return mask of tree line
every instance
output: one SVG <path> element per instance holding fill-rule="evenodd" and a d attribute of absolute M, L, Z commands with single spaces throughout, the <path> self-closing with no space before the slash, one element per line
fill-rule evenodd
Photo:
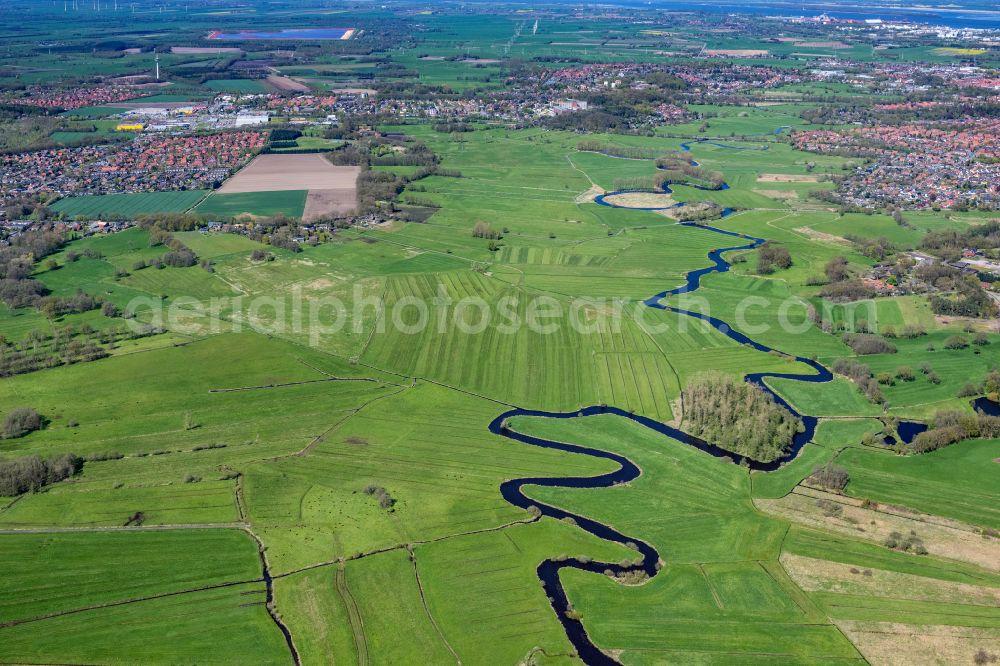
<path fill-rule="evenodd" d="M 28 456 L 9 460 L 0 460 L 0 496 L 14 497 L 30 491 L 36 491 L 46 486 L 68 478 L 78 473 L 83 468 L 83 459 L 71 453 L 67 453 L 44 459 L 37 455 Z"/>

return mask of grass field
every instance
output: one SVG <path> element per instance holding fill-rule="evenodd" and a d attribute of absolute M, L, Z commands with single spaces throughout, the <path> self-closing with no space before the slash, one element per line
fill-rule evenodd
<path fill-rule="evenodd" d="M 343 141 L 321 138 L 323 137 L 303 136 L 295 140 L 295 146 L 288 148 L 278 148 L 273 151 L 277 153 L 286 152 L 292 152 L 302 149 L 316 149 L 332 151 L 339 147 L 344 145 Z"/>
<path fill-rule="evenodd" d="M 52 206 L 53 210 L 70 218 L 81 216 L 88 219 L 99 219 L 105 216 L 129 218 L 148 213 L 177 213 L 184 212 L 194 207 L 208 194 L 204 191 L 178 191 L 174 192 L 159 192 L 84 196 L 63 198 Z"/>
<path fill-rule="evenodd" d="M 255 216 L 270 216 L 282 214 L 292 217 L 302 217 L 308 190 L 287 190 L 276 192 L 255 192 L 226 194 L 214 193 L 197 206 L 195 211 L 203 214 L 230 217 L 248 214 Z"/>
<path fill-rule="evenodd" d="M 268 88 L 261 81 L 253 79 L 215 79 L 206 81 L 204 85 L 208 89 L 216 92 L 231 93 L 245 93 L 258 94 L 267 92 Z"/>
<path fill-rule="evenodd" d="M 96 532 L 69 534 L 45 533 L 0 535 L 0 543 L 7 558 L 7 588 L 11 593 L 0 605 L 0 623 L 41 617 L 86 608 L 231 582 L 253 580 L 260 576 L 260 564 L 253 541 L 240 530 L 181 530 L 170 532 L 135 531 L 131 532 Z M 44 571 L 37 566 L 39 562 L 50 564 L 50 568 Z M 143 576 L 134 575 L 135 570 L 145 571 Z"/>
<path fill-rule="evenodd" d="M 946 516 L 984 527 L 1000 528 L 1000 512 L 992 498 L 996 489 L 996 477 L 992 466 L 1000 455 L 1000 440 L 975 440 L 915 457 L 887 456 L 861 449 L 844 451 L 836 460 L 848 469 L 852 478 L 846 491 L 852 496 L 869 498 L 899 504 L 930 513 Z M 956 476 L 962 479 L 961 486 L 954 483 Z"/>

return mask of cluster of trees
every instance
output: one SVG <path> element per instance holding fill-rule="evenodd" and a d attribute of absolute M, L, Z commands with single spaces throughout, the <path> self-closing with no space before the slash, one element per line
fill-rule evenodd
<path fill-rule="evenodd" d="M 863 283 L 860 279 L 852 279 L 847 259 L 842 256 L 836 256 L 829 260 L 824 267 L 824 272 L 827 283 L 820 291 L 820 296 L 829 300 L 837 302 L 842 302 L 869 299 L 874 295 L 874 291 Z"/>
<path fill-rule="evenodd" d="M 404 176 L 386 171 L 373 171 L 365 169 L 359 175 L 357 182 L 358 213 L 368 213 L 379 209 L 379 201 L 390 201 L 396 198 L 405 189 L 407 181 Z"/>
<path fill-rule="evenodd" d="M 193 266 L 198 263 L 198 256 L 181 241 L 173 237 L 170 232 L 155 223 L 147 222 L 142 223 L 149 233 L 150 246 L 164 245 L 170 249 L 164 254 L 146 261 L 140 260 L 133 265 L 133 270 L 140 270 L 147 267 L 154 267 L 161 269 L 167 266 L 183 268 Z"/>
<path fill-rule="evenodd" d="M 829 300 L 836 302 L 845 302 L 861 300 L 872 298 L 875 294 L 874 290 L 864 284 L 861 280 L 854 279 L 831 283 L 826 285 L 820 290 L 820 296 Z"/>
<path fill-rule="evenodd" d="M 0 496 L 13 497 L 31 491 L 35 491 L 43 487 L 70 477 L 79 472 L 83 466 L 83 460 L 72 453 L 68 453 L 44 459 L 35 455 L 9 460 L 0 460 Z"/>
<path fill-rule="evenodd" d="M 72 297 L 43 296 L 36 304 L 38 310 L 51 319 L 67 314 L 86 312 L 98 308 L 99 301 L 92 296 L 78 289 Z"/>
<path fill-rule="evenodd" d="M 908 535 L 904 535 L 896 531 L 891 532 L 884 541 L 884 545 L 890 549 L 922 555 L 929 554 L 921 538 L 917 535 L 915 531 L 911 530 Z"/>
<path fill-rule="evenodd" d="M 993 220 L 980 225 L 969 226 L 964 232 L 952 229 L 928 232 L 921 241 L 920 248 L 947 261 L 956 261 L 962 257 L 963 250 L 970 247 L 983 250 L 1000 248 L 1000 221 Z"/>
<path fill-rule="evenodd" d="M 271 246 L 281 248 L 292 252 L 297 253 L 302 251 L 300 245 L 293 236 L 293 227 L 288 224 L 276 226 L 270 234 L 265 239 Z"/>
<path fill-rule="evenodd" d="M 437 122 L 432 125 L 432 129 L 437 132 L 443 133 L 464 132 L 469 132 L 474 131 L 474 127 L 468 123 L 457 121 L 452 122 Z"/>
<path fill-rule="evenodd" d="M 9 194 L 5 193 L 3 211 L 7 220 L 22 220 L 26 219 L 41 220 L 49 220 L 53 215 L 47 205 L 53 195 L 46 193 L 29 193 Z"/>
<path fill-rule="evenodd" d="M 787 269 L 793 264 L 792 259 L 788 249 L 782 246 L 775 245 L 770 242 L 766 242 L 758 249 L 757 256 L 757 273 L 764 275 L 773 273 L 777 269 Z"/>
<path fill-rule="evenodd" d="M 602 110 L 589 108 L 584 110 L 562 113 L 545 119 L 542 124 L 549 129 L 595 133 L 627 129 L 630 123 L 625 119 Z"/>
<path fill-rule="evenodd" d="M 797 433 L 802 431 L 802 422 L 783 407 L 774 402 L 773 398 L 758 387 L 719 372 L 709 372 L 694 376 L 683 391 L 684 421 L 686 428 L 691 434 L 729 450 L 755 460 L 767 462 L 777 459 L 788 449 Z"/>
<path fill-rule="evenodd" d="M 35 409 L 27 407 L 20 407 L 14 409 L 6 415 L 0 429 L 0 434 L 5 439 L 19 438 L 42 428 L 43 424 L 43 419 Z"/>
<path fill-rule="evenodd" d="M 276 128 L 271 130 L 269 137 L 270 144 L 279 141 L 294 141 L 301 137 L 302 133 L 300 130 L 291 128 Z"/>
<path fill-rule="evenodd" d="M 975 276 L 966 276 L 955 283 L 955 293 L 947 295 L 935 295 L 930 299 L 931 309 L 935 314 L 981 318 L 997 317 L 998 311 L 997 305 L 982 287 Z"/>
<path fill-rule="evenodd" d="M 132 328 L 126 326 L 110 327 L 95 331 L 85 323 L 78 328 L 71 326 L 58 328 L 52 334 L 33 329 L 20 343 L 0 341 L 0 377 L 7 377 L 59 366 L 91 361 L 106 357 L 115 346 L 124 340 L 137 339 L 163 333 L 164 328 L 145 325 Z"/>
<path fill-rule="evenodd" d="M 811 123 L 841 125 L 848 123 L 858 123 L 868 125 L 897 125 L 920 121 L 958 120 L 981 117 L 996 118 L 1000 112 L 1000 104 L 994 101 L 970 99 L 966 98 L 959 102 L 941 104 L 929 107 L 884 109 L 875 109 L 871 105 L 846 103 L 834 105 L 822 105 L 802 111 L 799 116 Z M 934 85 L 939 89 L 945 83 L 939 79 Z"/>
<path fill-rule="evenodd" d="M 503 237 L 501 232 L 494 230 L 488 222 L 482 221 L 477 221 L 472 232 L 472 236 L 476 238 L 481 238 L 493 240 L 498 240 Z"/>
<path fill-rule="evenodd" d="M 894 386 L 897 380 L 908 382 L 915 381 L 916 376 L 913 370 L 910 366 L 903 365 L 896 368 L 895 372 L 880 372 L 876 377 L 877 382 L 883 385 Z"/>
<path fill-rule="evenodd" d="M 683 222 L 694 222 L 712 220 L 720 218 L 723 210 L 720 206 L 712 202 L 706 202 L 696 205 L 685 205 L 676 209 L 674 215 L 677 220 Z"/>
<path fill-rule="evenodd" d="M 914 269 L 913 273 L 915 277 L 933 287 L 943 290 L 950 290 L 954 288 L 956 283 L 961 277 L 961 272 L 955 268 L 945 263 L 930 261 L 922 263 Z"/>
<path fill-rule="evenodd" d="M 854 359 L 837 359 L 831 369 L 836 373 L 850 378 L 869 401 L 875 404 L 885 404 L 885 398 L 869 366 Z"/>
<path fill-rule="evenodd" d="M 715 190 L 722 189 L 725 185 L 724 177 L 721 173 L 709 170 L 691 163 L 687 158 L 680 156 L 669 156 L 656 159 L 656 165 L 660 172 L 656 178 L 658 185 L 671 184 L 692 184 L 704 189 Z"/>
<path fill-rule="evenodd" d="M 161 240 L 157 243 L 161 245 L 168 236 L 159 236 L 159 232 L 186 231 L 192 231 L 204 226 L 214 218 L 205 215 L 192 213 L 150 213 L 136 216 L 135 221 L 138 225 L 151 233 L 151 238 L 155 233 Z M 155 228 L 158 232 L 152 232 Z"/>
<path fill-rule="evenodd" d="M 33 269 L 33 263 L 55 252 L 65 244 L 65 237 L 50 230 L 41 228 L 36 230 L 32 229 L 14 238 L 5 246 L 0 246 L 0 299 L 11 309 L 36 305 L 39 300 L 47 291 L 42 283 L 30 277 Z"/>
<path fill-rule="evenodd" d="M 432 175 L 461 178 L 463 174 L 456 170 L 439 169 L 438 158 L 422 144 L 416 144 L 418 152 L 414 153 L 413 165 L 420 167 L 411 174 L 406 175 L 385 171 L 373 171 L 367 168 L 367 164 L 363 163 L 361 172 L 357 181 L 357 197 L 358 205 L 357 212 L 362 214 L 374 212 L 380 208 L 380 201 L 389 204 L 404 191 L 408 184 L 425 178 Z M 432 201 L 420 202 L 431 207 L 437 206 Z M 380 164 L 387 158 L 381 158 L 372 162 Z M 400 165 L 405 163 L 409 160 L 401 160 Z"/>
<path fill-rule="evenodd" d="M 876 261 L 882 261 L 887 257 L 894 254 L 897 250 L 890 240 L 884 237 L 880 237 L 876 239 L 865 238 L 849 234 L 844 237 L 853 243 L 860 253 Z"/>
<path fill-rule="evenodd" d="M 396 502 L 384 487 L 371 484 L 364 488 L 365 494 L 375 497 L 382 509 L 391 510 Z"/>
<path fill-rule="evenodd" d="M 613 189 L 616 191 L 650 191 L 658 188 L 654 178 L 650 176 L 636 176 L 627 178 L 616 178 L 613 182 Z"/>
<path fill-rule="evenodd" d="M 632 159 L 657 159 L 657 165 L 659 163 L 658 157 L 662 155 L 662 151 L 657 149 L 618 145 L 591 139 L 579 141 L 577 145 L 577 150 L 584 152 L 595 152 L 614 157 Z"/>
<path fill-rule="evenodd" d="M 973 415 L 955 411 L 945 411 L 936 413 L 932 421 L 930 429 L 916 436 L 911 444 L 904 449 L 916 453 L 923 453 L 942 448 L 963 440 L 979 438 L 995 438 L 1000 436 L 1000 417 L 990 416 L 981 413 Z"/>
<path fill-rule="evenodd" d="M 602 89 L 586 94 L 585 99 L 591 107 L 586 111 L 576 113 L 586 113 L 590 111 L 607 115 L 617 120 L 617 128 L 637 127 L 641 125 L 663 120 L 655 115 L 655 108 L 662 104 L 682 104 L 681 91 L 687 87 L 687 83 L 677 77 L 665 72 L 643 74 L 643 80 L 650 85 L 643 89 L 636 89 L 628 85 L 617 88 Z M 561 114 L 558 118 L 572 114 Z M 655 82 L 647 79 L 652 78 Z"/>
<path fill-rule="evenodd" d="M 845 332 L 840 339 L 858 355 L 866 355 L 892 353 L 896 353 L 897 348 L 882 337 L 878 335 L 866 333 L 855 333 Z"/>
<path fill-rule="evenodd" d="M 824 465 L 815 467 L 809 479 L 811 483 L 833 490 L 842 491 L 846 486 L 850 478 L 847 469 L 831 462 Z"/>
<path fill-rule="evenodd" d="M 985 394 L 988 399 L 994 402 L 1000 401 L 1000 371 L 994 368 L 987 375 L 982 382 L 977 384 L 970 382 L 965 383 L 958 393 L 958 398 L 967 398 Z"/>

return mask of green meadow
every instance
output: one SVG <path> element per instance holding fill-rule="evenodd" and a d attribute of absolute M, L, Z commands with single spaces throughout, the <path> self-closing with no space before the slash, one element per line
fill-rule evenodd
<path fill-rule="evenodd" d="M 288 191 L 239 193 L 226 194 L 214 193 L 197 205 L 193 211 L 201 214 L 233 217 L 245 214 L 264 217 L 281 214 L 293 217 L 302 217 L 308 190 L 286 190 Z"/>
<path fill-rule="evenodd" d="M 93 458 L 73 480 L 3 504 L 0 539 L 11 553 L 43 548 L 91 573 L 109 565 L 87 559 L 112 547 L 124 563 L 152 548 L 177 549 L 177 557 L 159 562 L 162 573 L 120 584 L 120 570 L 92 576 L 101 583 L 58 595 L 31 592 L 43 584 L 36 561 L 27 557 L 10 576 L 23 601 L 10 602 L 0 657 L 13 661 L 105 660 L 118 648 L 151 662 L 168 662 L 182 654 L 158 640 L 117 644 L 113 628 L 125 620 L 154 633 L 166 624 L 203 660 L 287 661 L 287 647 L 265 604 L 253 536 L 264 544 L 278 610 L 304 663 L 446 661 L 513 664 L 531 654 L 565 654 L 572 649 L 534 574 L 540 560 L 570 556 L 620 562 L 631 552 L 565 523 L 537 519 L 505 502 L 497 488 L 510 477 L 591 476 L 614 470 L 609 461 L 518 444 L 489 434 L 484 426 L 509 404 L 564 412 L 603 403 L 684 427 L 681 389 L 697 373 L 809 372 L 791 358 L 749 349 L 691 317 L 647 308 L 642 299 L 682 284 L 718 246 L 740 243 L 657 214 L 597 206 L 580 194 L 621 177 L 653 175 L 653 162 L 620 160 L 576 150 L 577 137 L 569 133 L 480 129 L 461 140 L 419 125 L 398 128 L 428 143 L 461 178 L 422 178 L 418 195 L 441 205 L 427 223 L 338 232 L 327 242 L 293 253 L 225 232 L 178 232 L 176 236 L 214 268 L 133 268 L 164 253 L 141 228 L 80 238 L 66 249 L 95 251 L 72 261 L 61 251 L 35 275 L 58 296 L 85 289 L 156 324 L 158 312 L 182 312 L 181 324 L 101 360 L 9 378 L 0 387 L 0 403 L 32 405 L 49 420 L 44 430 L 0 443 L 5 456 L 70 452 Z M 827 417 L 795 461 L 771 473 L 749 472 L 611 415 L 566 421 L 518 418 L 510 426 L 527 433 L 623 454 L 640 466 L 643 475 L 627 485 L 598 491 L 527 487 L 529 497 L 595 519 L 656 547 L 665 564 L 653 580 L 637 586 L 576 570 L 564 571 L 562 581 L 593 642 L 629 663 L 862 661 L 861 653 L 834 623 L 893 619 L 892 596 L 871 586 L 838 592 L 834 582 L 801 578 L 797 563 L 816 560 L 834 576 L 845 561 L 893 576 L 917 576 L 913 589 L 936 589 L 944 573 L 938 560 L 914 567 L 909 556 L 774 514 L 757 505 L 796 496 L 815 467 L 833 461 L 849 470 L 848 496 L 895 504 L 983 527 L 996 526 L 988 465 L 997 454 L 996 441 L 965 443 L 915 459 L 861 446 L 883 415 L 845 378 L 822 385 L 770 378 L 767 383 L 804 413 Z M 956 396 L 962 384 L 986 376 L 1000 343 L 949 351 L 940 348 L 955 328 L 937 323 L 919 296 L 831 306 L 818 298 L 813 279 L 833 256 L 844 255 L 853 271 L 872 265 L 842 238 L 889 235 L 903 248 L 916 245 L 920 233 L 876 216 L 842 216 L 761 194 L 760 173 L 803 174 L 805 157 L 766 137 L 767 151 L 737 152 L 694 143 L 695 159 L 726 174 L 732 189 L 717 193 L 675 187 L 678 200 L 711 199 L 746 208 L 716 225 L 787 246 L 793 265 L 766 277 L 754 274 L 755 252 L 732 251 L 733 271 L 704 276 L 700 290 L 668 299 L 667 304 L 720 317 L 763 344 L 828 364 L 853 352 L 810 321 L 810 307 L 847 326 L 863 318 L 883 326 L 922 325 L 928 336 L 894 340 L 898 353 L 863 358 L 876 373 L 928 361 L 943 380 L 931 385 L 924 376 L 884 388 L 892 415 L 924 418 L 940 407 L 969 408 Z M 209 195 L 195 210 L 219 215 L 301 213 L 306 192 Z M 904 621 L 992 630 L 995 615 L 910 595 L 900 613 Z M 335 331 L 316 337 L 294 325 L 293 312 L 253 306 L 253 298 L 281 299 L 292 293 L 342 299 L 347 318 L 321 311 L 315 321 Z M 2 311 L 0 323 L 17 338 L 72 322 L 105 328 L 115 320 L 83 313 L 51 321 L 28 310 Z M 505 324 L 527 321 L 539 296 L 553 309 L 553 334 Z M 683 139 L 612 137 L 624 144 L 674 150 Z M 503 232 L 498 248 L 470 233 L 480 220 Z M 190 618 L 204 614 L 228 634 L 214 642 Z M 783 120 L 779 115 L 754 114 L 745 129 Z M 379 486 L 392 500 L 388 511 L 367 489 Z M 948 483 L 958 468 L 970 482 L 960 489 Z M 197 555 L 216 550 L 227 557 L 200 563 Z M 487 312 L 458 304 L 480 298 Z M 139 511 L 143 528 L 123 527 Z M 251 259 L 260 248 L 273 255 L 266 262 Z M 87 626 L 86 641 L 66 641 Z M 424 315 L 406 303 L 430 303 Z"/>
<path fill-rule="evenodd" d="M 568 567 L 559 576 L 572 608 L 594 645 L 623 664 L 913 664 L 914 649 L 947 642 L 946 663 L 968 663 L 1000 639 L 997 479 L 1000 439 L 974 439 L 916 456 L 870 443 L 898 418 L 928 421 L 941 409 L 973 414 L 965 384 L 979 385 L 1000 362 L 1000 334 L 987 329 L 986 344 L 944 349 L 966 322 L 937 318 L 922 293 L 835 304 L 820 297 L 825 264 L 841 256 L 854 276 L 874 266 L 855 241 L 886 238 L 897 250 L 913 250 L 928 231 L 963 230 L 992 218 L 990 212 L 906 212 L 907 227 L 884 213 L 843 212 L 813 196 L 853 170 L 855 159 L 796 151 L 788 132 L 814 128 L 802 113 L 819 105 L 901 100 L 838 81 L 787 82 L 733 105 L 689 103 L 690 120 L 645 132 L 586 134 L 477 119 L 462 133 L 416 118 L 370 118 L 372 133 L 401 134 L 427 145 L 447 173 L 411 181 L 388 207 L 435 205 L 426 220 L 337 229 L 294 251 L 270 245 L 268 238 L 200 229 L 172 232 L 204 265 L 156 268 L 167 248 L 138 225 L 113 234 L 83 232 L 30 269 L 48 295 L 67 299 L 83 291 L 121 310 L 62 314 L 0 305 L 0 354 L 27 353 L 67 334 L 89 343 L 125 326 L 162 325 L 161 333 L 116 342 L 104 358 L 80 363 L 71 358 L 0 380 L 0 419 L 19 406 L 38 410 L 43 427 L 18 438 L 0 438 L 0 460 L 75 454 L 84 461 L 73 477 L 0 500 L 0 558 L 5 572 L 0 608 L 0 662 L 76 664 L 581 664 L 537 574 L 543 560 L 632 563 L 635 549 L 506 501 L 501 484 L 525 477 L 528 499 L 601 523 L 659 552 L 656 576 L 628 578 Z M 56 47 L 30 46 L 32 68 L 23 67 L 14 46 L 0 57 L 0 82 L 9 87 L 145 74 L 158 44 L 166 84 L 150 103 L 268 92 L 268 84 L 227 72 L 238 54 L 166 54 L 171 43 L 200 44 L 209 31 L 326 24 L 359 25 L 366 39 L 334 44 L 247 43 L 247 55 L 310 85 L 317 95 L 350 87 L 412 87 L 423 97 L 504 89 L 523 66 L 546 72 L 594 63 L 737 63 L 786 71 L 826 67 L 827 58 L 956 60 L 955 56 L 903 44 L 877 52 L 860 39 L 830 46 L 825 38 L 766 40 L 703 18 L 705 26 L 663 15 L 638 22 L 520 7 L 484 15 L 431 6 L 404 13 L 391 8 L 280 5 L 108 15 L 107 36 L 47 8 L 39 28 Z M 682 392 L 692 378 L 709 370 L 740 380 L 749 373 L 810 374 L 794 357 L 861 361 L 883 377 L 884 405 L 875 405 L 845 376 L 822 384 L 769 376 L 764 382 L 799 412 L 820 419 L 812 440 L 776 471 L 753 471 L 617 416 L 513 417 L 504 426 L 529 436 L 625 456 L 641 471 L 632 481 L 599 488 L 546 485 L 537 479 L 597 477 L 619 470 L 614 459 L 517 442 L 486 427 L 512 407 L 571 414 L 602 404 L 684 430 L 691 425 Z M 759 352 L 691 316 L 648 307 L 646 298 L 683 286 L 715 250 L 750 241 L 679 223 L 670 213 L 600 206 L 592 198 L 624 179 L 656 177 L 654 159 L 621 159 L 577 149 L 584 138 L 666 156 L 680 151 L 726 179 L 727 190 L 671 186 L 677 204 L 715 203 L 734 211 L 706 224 L 784 247 L 792 264 L 762 276 L 756 250 L 729 250 L 730 271 L 704 275 L 697 291 L 669 297 L 663 304 L 718 318 L 776 352 Z M 50 207 L 69 221 L 194 211 L 212 218 L 302 216 L 308 191 L 229 193 L 198 191 L 63 197 Z M 59 144 L 108 136 L 121 109 L 111 103 L 68 111 L 48 139 Z M 890 339 L 896 352 L 861 356 L 817 321 L 854 328 L 863 320 L 879 331 L 921 326 L 924 336 Z M 337 150 L 349 139 L 316 125 L 290 149 Z M 848 475 L 841 492 L 818 488 L 813 472 L 831 463 Z M 889 529 L 926 536 L 927 553 L 889 546 Z M 701 58 L 702 49 L 766 49 L 768 56 Z M 372 166 L 372 170 L 411 176 L 420 166 Z M 135 39 L 149 50 L 121 53 Z M 484 223 L 498 238 L 473 235 Z M 20 31 L 0 27 L 13 44 Z"/>
<path fill-rule="evenodd" d="M 189 211 L 207 196 L 207 191 L 176 191 L 127 194 L 95 195 L 63 198 L 52 206 L 53 211 L 64 214 L 70 219 L 80 216 L 89 219 L 99 219 L 105 216 L 129 218 L 144 214 L 155 213 L 179 213 Z"/>

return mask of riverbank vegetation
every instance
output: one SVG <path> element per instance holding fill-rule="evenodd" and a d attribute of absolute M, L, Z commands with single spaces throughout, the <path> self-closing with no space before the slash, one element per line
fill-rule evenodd
<path fill-rule="evenodd" d="M 773 398 L 756 386 L 721 373 L 711 372 L 693 376 L 684 388 L 682 394 L 685 406 L 684 427 L 693 435 L 731 451 L 762 462 L 769 462 L 778 458 L 790 447 L 796 434 L 802 431 L 802 422 L 785 408 L 775 403 Z"/>

